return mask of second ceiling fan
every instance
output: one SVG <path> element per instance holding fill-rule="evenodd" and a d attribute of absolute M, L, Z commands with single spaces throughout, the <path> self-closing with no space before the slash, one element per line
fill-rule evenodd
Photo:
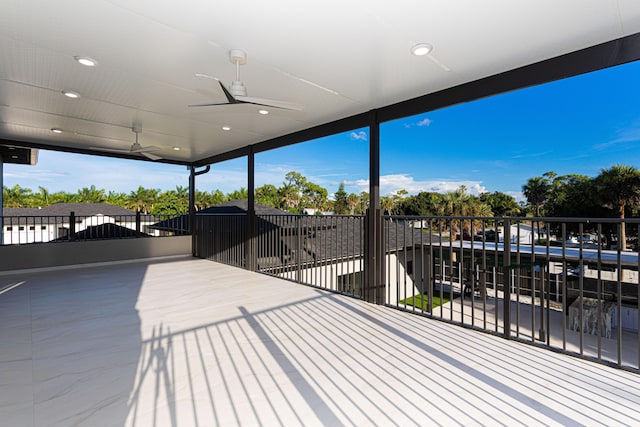
<path fill-rule="evenodd" d="M 208 78 L 216 80 L 219 84 L 227 100 L 226 102 L 213 102 L 189 105 L 189 107 L 201 107 L 240 104 L 251 104 L 260 106 L 271 107 L 289 110 L 299 111 L 305 108 L 301 105 L 284 101 L 269 99 L 251 97 L 247 96 L 247 90 L 243 83 L 240 79 L 239 72 L 240 65 L 246 64 L 246 53 L 241 50 L 230 50 L 229 57 L 230 62 L 234 63 L 236 67 L 236 78 L 228 89 L 223 84 L 219 79 L 203 74 L 196 74 L 196 76 Z"/>

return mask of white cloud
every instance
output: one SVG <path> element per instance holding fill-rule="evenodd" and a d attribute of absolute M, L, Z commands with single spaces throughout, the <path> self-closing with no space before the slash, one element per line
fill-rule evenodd
<path fill-rule="evenodd" d="M 405 121 L 404 126 L 407 130 L 415 126 L 421 127 L 428 126 L 433 122 L 430 118 L 425 117 L 415 122 L 406 122 Z"/>
<path fill-rule="evenodd" d="M 526 198 L 522 192 L 518 191 L 508 191 L 504 193 L 515 198 L 517 202 L 521 202 L 522 201 L 526 202 Z"/>
<path fill-rule="evenodd" d="M 416 181 L 412 176 L 405 174 L 393 174 L 389 175 L 384 175 L 380 177 L 380 191 L 381 195 L 391 195 L 402 189 L 407 190 L 409 194 L 416 194 L 424 191 L 444 193 L 449 191 L 453 191 L 464 185 L 469 193 L 476 195 L 486 191 L 485 187 L 481 185 L 481 181 L 470 181 L 466 180 L 460 181 L 434 180 Z M 353 192 L 369 191 L 369 181 L 364 179 L 345 183 L 349 187 L 353 188 Z"/>
<path fill-rule="evenodd" d="M 134 190 L 139 186 L 150 188 L 158 188 L 164 190 L 173 189 L 177 186 L 188 186 L 188 172 L 185 166 L 171 165 L 156 163 L 57 152 L 40 150 L 37 166 L 21 165 L 5 165 L 5 173 L 4 186 L 12 186 L 17 184 L 24 188 L 29 188 L 36 191 L 40 185 L 51 192 L 62 191 L 74 193 L 79 189 L 93 185 L 100 189 L 127 193 Z"/>
<path fill-rule="evenodd" d="M 360 131 L 358 132 L 351 132 L 350 134 L 350 138 L 353 140 L 360 140 L 364 141 L 368 140 L 368 136 L 366 132 L 364 131 Z"/>

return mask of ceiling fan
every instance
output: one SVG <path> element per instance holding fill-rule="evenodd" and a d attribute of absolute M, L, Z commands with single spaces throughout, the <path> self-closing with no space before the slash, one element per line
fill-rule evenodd
<path fill-rule="evenodd" d="M 246 64 L 246 53 L 241 50 L 231 50 L 229 53 L 229 59 L 231 63 L 235 64 L 236 68 L 236 78 L 228 89 L 222 84 L 219 79 L 203 74 L 196 74 L 196 76 L 208 78 L 216 80 L 219 84 L 227 100 L 226 102 L 214 102 L 199 104 L 194 104 L 188 106 L 190 107 L 200 107 L 224 105 L 243 104 L 251 104 L 261 106 L 299 111 L 305 108 L 301 105 L 284 101 L 251 97 L 248 97 L 246 88 L 240 79 L 239 72 L 240 65 Z"/>
<path fill-rule="evenodd" d="M 132 130 L 136 135 L 135 141 L 128 150 L 124 149 L 115 149 L 100 147 L 89 147 L 93 149 L 98 149 L 104 151 L 120 153 L 137 154 L 143 155 L 151 160 L 158 160 L 162 159 L 162 157 L 152 153 L 162 149 L 156 146 L 141 146 L 138 141 L 138 136 L 142 129 L 140 125 L 133 125 Z"/>

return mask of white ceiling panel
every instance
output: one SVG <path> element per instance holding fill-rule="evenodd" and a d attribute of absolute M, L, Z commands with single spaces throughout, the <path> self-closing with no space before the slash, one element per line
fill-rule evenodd
<path fill-rule="evenodd" d="M 640 2 L 634 0 L 447 1 L 423 0 L 416 1 L 350 0 L 315 2 L 276 0 L 270 2 L 189 0 L 168 3 L 155 0 L 70 0 L 59 2 L 41 0 L 3 0 L 0 16 L 0 139 L 33 142 L 73 149 L 129 145 L 133 139 L 132 124 L 142 124 L 144 144 L 161 146 L 163 159 L 188 163 L 273 138 L 416 97 L 640 32 Z M 244 105 L 189 108 L 189 104 L 226 101 L 217 81 L 195 76 L 199 72 L 219 79 L 227 88 L 235 78 L 236 69 L 227 56 L 232 48 L 245 50 L 248 61 L 239 70 L 249 96 L 303 104 L 303 111 L 271 110 L 267 116 L 257 114 L 258 106 Z M 431 43 L 434 49 L 428 57 L 411 56 L 410 47 L 419 42 Z M 78 64 L 73 56 L 90 56 L 99 62 L 91 69 Z M 60 93 L 66 89 L 81 93 L 80 99 L 69 100 Z M 50 132 L 51 127 L 63 128 L 63 138 Z"/>

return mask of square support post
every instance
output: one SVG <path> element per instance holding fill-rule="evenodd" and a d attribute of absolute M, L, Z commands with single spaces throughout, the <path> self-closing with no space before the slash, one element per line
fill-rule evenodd
<path fill-rule="evenodd" d="M 1 190 L 0 192 L 0 245 L 3 245 L 4 223 L 3 216 L 3 194 Z M 1 153 L 0 155 L 0 190 L 4 188 L 3 185 L 3 158 Z"/>
<path fill-rule="evenodd" d="M 189 167 L 190 172 L 189 179 L 189 207 L 188 205 L 189 213 L 189 217 L 188 221 L 189 227 L 189 231 L 192 237 L 192 256 L 195 257 L 197 256 L 197 236 L 195 224 L 195 178 L 196 174 L 194 166 Z"/>
<path fill-rule="evenodd" d="M 384 220 L 380 206 L 380 133 L 378 116 L 376 110 L 372 110 L 369 115 L 369 198 L 370 202 L 365 221 L 365 245 L 364 260 L 365 264 L 364 279 L 364 300 L 376 304 L 385 304 L 385 288 L 384 279 L 385 273 L 384 252 Z"/>
<path fill-rule="evenodd" d="M 251 271 L 255 271 L 257 267 L 257 258 L 255 244 L 255 225 L 256 221 L 255 208 L 255 173 L 254 150 L 253 146 L 249 146 L 248 155 L 248 176 L 247 189 L 248 195 L 247 208 L 245 248 L 245 268 Z"/>
<path fill-rule="evenodd" d="M 194 166 L 189 166 L 190 175 L 189 178 L 189 212 L 188 221 L 189 231 L 192 237 L 192 256 L 202 256 L 198 250 L 198 236 L 196 224 L 195 194 L 196 193 L 195 180 L 196 176 L 208 173 L 210 170 L 210 165 L 207 165 L 204 170 L 196 171 Z M 179 226 L 183 226 L 185 224 L 179 224 Z M 201 240 L 202 236 L 200 236 Z"/>

